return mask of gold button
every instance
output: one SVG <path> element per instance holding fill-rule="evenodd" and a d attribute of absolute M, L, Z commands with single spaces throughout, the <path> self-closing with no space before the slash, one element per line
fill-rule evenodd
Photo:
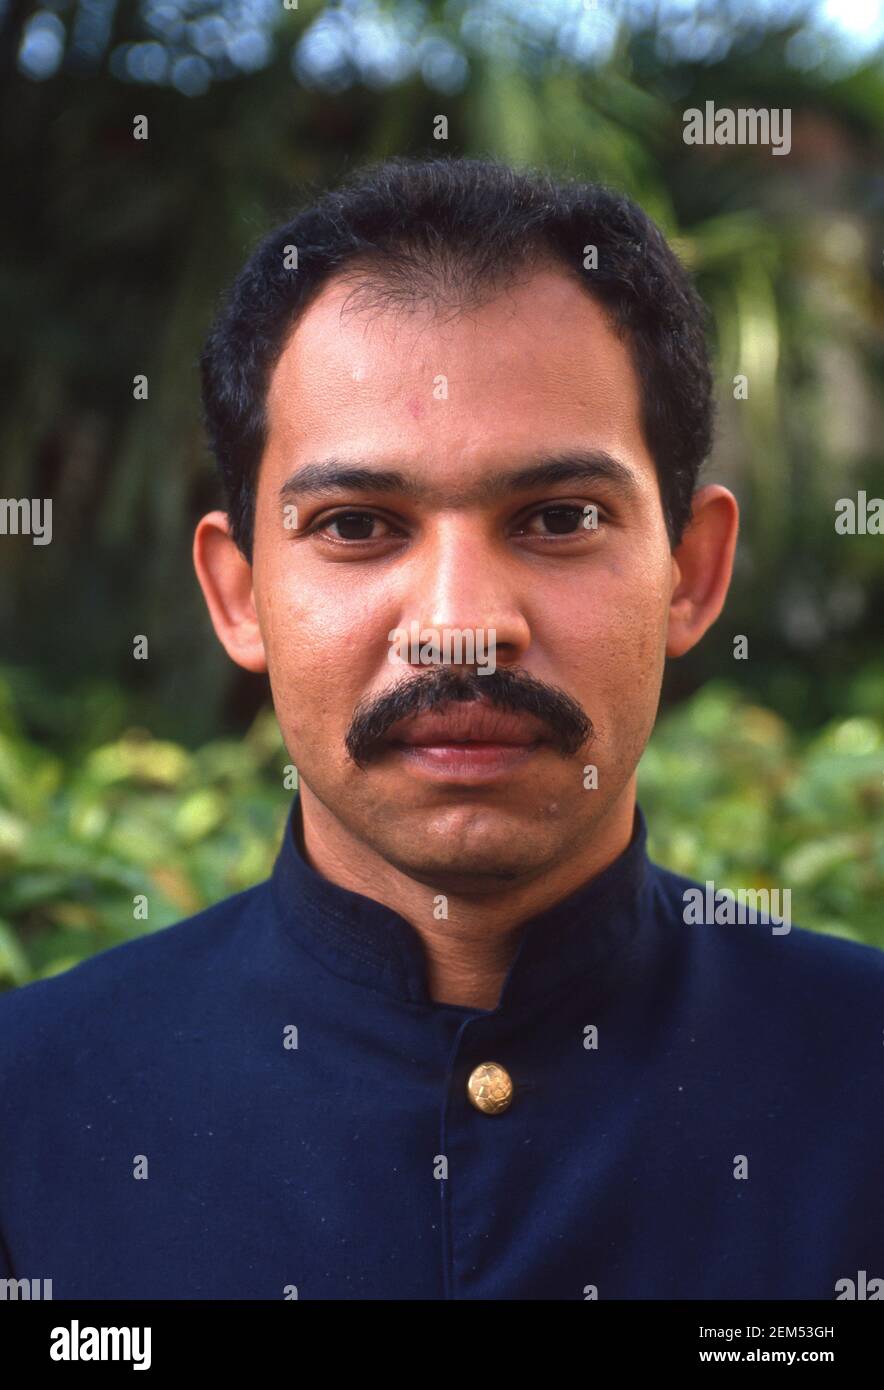
<path fill-rule="evenodd" d="M 513 1084 L 511 1078 L 505 1069 L 495 1062 L 486 1062 L 476 1067 L 470 1075 L 467 1085 L 468 1096 L 473 1105 L 483 1113 L 492 1115 L 504 1112 L 510 1105 L 513 1093 Z"/>

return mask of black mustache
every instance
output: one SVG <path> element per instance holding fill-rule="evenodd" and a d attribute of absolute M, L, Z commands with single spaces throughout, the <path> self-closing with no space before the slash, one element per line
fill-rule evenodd
<path fill-rule="evenodd" d="M 560 689 L 550 686 L 518 668 L 500 668 L 482 675 L 472 672 L 461 674 L 450 666 L 437 666 L 399 683 L 390 690 L 374 697 L 365 697 L 357 706 L 344 743 L 349 757 L 362 768 L 383 750 L 385 733 L 399 720 L 434 709 L 449 702 L 468 703 L 483 698 L 502 711 L 528 714 L 536 717 L 547 727 L 550 744 L 564 757 L 572 757 L 593 734 L 592 723 L 577 701 Z"/>

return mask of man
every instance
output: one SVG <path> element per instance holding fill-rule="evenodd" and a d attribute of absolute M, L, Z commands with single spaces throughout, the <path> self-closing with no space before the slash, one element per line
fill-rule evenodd
<path fill-rule="evenodd" d="M 4 998 L 0 1017 L 4 1061 L 0 1214 L 9 1275 L 52 1278 L 55 1298 L 414 1299 L 835 1298 L 837 1281 L 884 1274 L 882 1055 L 884 958 L 874 950 L 792 929 L 786 914 L 696 912 L 699 887 L 649 862 L 635 771 L 657 713 L 664 662 L 694 647 L 722 610 L 731 575 L 738 507 L 725 487 L 696 485 L 711 440 L 711 386 L 701 302 L 659 231 L 631 201 L 600 188 L 522 175 L 489 162 L 391 161 L 353 179 L 262 241 L 227 296 L 202 357 L 206 426 L 227 487 L 228 507 L 201 519 L 194 560 L 216 634 L 236 664 L 265 672 L 300 789 L 272 879 L 205 912 Z"/>

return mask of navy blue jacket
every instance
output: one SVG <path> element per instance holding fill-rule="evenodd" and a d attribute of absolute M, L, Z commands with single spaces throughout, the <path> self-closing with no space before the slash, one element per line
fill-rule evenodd
<path fill-rule="evenodd" d="M 608 869 L 526 925 L 496 1009 L 436 1004 L 428 995 L 423 950 L 417 931 L 387 907 L 324 880 L 303 859 L 298 800 L 271 879 L 196 916 L 95 957 L 64 974 L 0 998 L 0 1275 L 53 1281 L 54 1299 L 482 1299 L 835 1298 L 837 1280 L 884 1276 L 884 952 L 795 929 L 777 936 L 768 924 L 686 925 L 683 892 L 693 885 L 647 859 L 645 818 L 637 807 L 632 843 Z M 500 1115 L 481 1114 L 466 1095 L 469 1073 L 487 1060 L 506 1068 L 514 1085 L 512 1104 Z"/>

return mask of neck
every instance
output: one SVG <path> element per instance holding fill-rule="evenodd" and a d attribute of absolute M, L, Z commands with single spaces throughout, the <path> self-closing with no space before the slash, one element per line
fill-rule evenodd
<path fill-rule="evenodd" d="M 628 847 L 633 827 L 636 789 L 633 777 L 600 824 L 591 826 L 588 840 L 575 851 L 570 842 L 561 860 L 530 881 L 495 887 L 493 894 L 463 894 L 446 891 L 447 917 L 439 921 L 434 914 L 439 890 L 411 878 L 346 829 L 302 782 L 299 791 L 302 814 L 305 858 L 314 870 L 333 883 L 384 904 L 408 922 L 420 936 L 425 951 L 429 995 L 436 1002 L 491 1010 L 497 1006 L 503 984 L 518 947 L 523 923 L 560 902 L 606 869 Z"/>

